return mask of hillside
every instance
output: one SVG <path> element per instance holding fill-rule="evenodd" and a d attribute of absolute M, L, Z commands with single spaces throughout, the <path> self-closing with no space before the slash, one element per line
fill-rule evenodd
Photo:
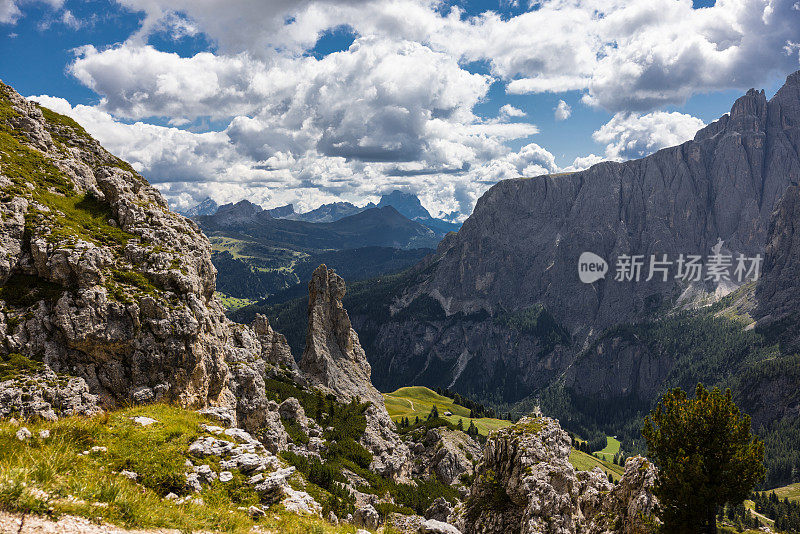
<path fill-rule="evenodd" d="M 486 436 L 492 431 L 511 425 L 511 421 L 493 418 L 471 418 L 469 409 L 454 403 L 453 399 L 440 395 L 426 387 L 418 386 L 402 387 L 394 392 L 383 394 L 388 413 L 396 423 L 400 418 L 407 417 L 413 422 L 417 416 L 423 421 L 428 416 L 435 405 L 441 418 L 455 425 L 461 421 L 465 430 L 473 422 L 481 435 Z"/>
<path fill-rule="evenodd" d="M 201 490 L 190 499 L 164 498 L 169 494 L 182 493 L 187 464 L 208 465 L 208 459 L 190 451 L 190 445 L 199 439 L 219 437 L 213 420 L 193 412 L 163 405 L 152 405 L 111 412 L 92 418 L 30 423 L 0 422 L 0 510 L 57 516 L 67 514 L 82 516 L 130 528 L 167 528 L 185 531 L 206 531 L 246 533 L 257 527 L 298 534 L 311 531 L 323 533 L 354 532 L 350 527 L 335 527 L 317 516 L 276 508 L 262 517 L 252 517 L 247 508 L 260 505 L 265 495 L 246 482 L 249 477 L 244 468 L 229 469 L 230 479 L 224 480 L 219 466 L 212 463 L 215 480 L 213 484 L 203 484 Z M 300 490 L 307 490 L 323 503 L 326 491 L 307 482 L 297 473 L 289 478 L 289 484 Z M 219 438 L 231 444 L 239 443 L 244 435 L 224 435 Z M 33 436 L 22 441 L 16 436 L 24 428 Z M 151 418 L 154 422 L 144 427 L 134 418 Z"/>

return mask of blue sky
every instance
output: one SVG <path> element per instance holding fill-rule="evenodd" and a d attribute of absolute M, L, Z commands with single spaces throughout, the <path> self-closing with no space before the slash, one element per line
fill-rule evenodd
<path fill-rule="evenodd" d="M 604 159 L 628 160 L 689 139 L 698 128 L 727 112 L 735 98 L 752 85 L 773 94 L 788 74 L 800 68 L 800 4 L 792 0 L 730 0 L 718 3 L 681 0 L 602 1 L 333 0 L 227 0 L 0 0 L 1 79 L 22 93 L 75 118 L 111 150 L 132 162 L 178 209 L 211 196 L 220 203 L 248 198 L 267 207 L 293 202 L 302 210 L 340 199 L 362 204 L 395 187 L 417 193 L 432 212 L 464 218 L 484 191 L 499 179 L 580 169 Z"/>

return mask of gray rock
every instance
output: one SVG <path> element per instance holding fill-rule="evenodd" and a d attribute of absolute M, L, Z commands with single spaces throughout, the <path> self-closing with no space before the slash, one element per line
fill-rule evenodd
<path fill-rule="evenodd" d="M 427 519 L 431 519 L 443 522 L 447 522 L 448 519 L 453 512 L 453 508 L 449 502 L 442 497 L 437 498 L 425 512 L 424 517 Z"/>
<path fill-rule="evenodd" d="M 185 475 L 186 487 L 191 491 L 197 493 L 201 491 L 202 487 L 199 475 L 193 472 L 191 473 L 186 473 Z"/>
<path fill-rule="evenodd" d="M 22 427 L 17 430 L 16 435 L 15 433 L 16 437 L 19 441 L 25 441 L 32 437 L 32 434 L 26 427 Z"/>
<path fill-rule="evenodd" d="M 344 280 L 322 264 L 314 271 L 309 286 L 308 324 L 305 349 L 300 365 L 311 383 L 334 394 L 341 402 L 349 402 L 354 399 L 371 404 L 365 413 L 367 420 L 367 427 L 361 442 L 374 455 L 371 468 L 384 475 L 399 480 L 405 480 L 410 469 L 410 452 L 394 430 L 394 424 L 387 413 L 382 395 L 372 384 L 370 379 L 371 369 L 356 333 L 352 328 L 348 315 L 342 304 L 346 289 Z"/>
<path fill-rule="evenodd" d="M 206 416 L 228 427 L 232 427 L 236 426 L 237 422 L 236 414 L 235 410 L 229 407 L 218 407 L 210 407 L 199 410 L 198 413 Z"/>
<path fill-rule="evenodd" d="M 800 73 L 794 73 L 769 102 L 762 91 L 750 91 L 734 103 L 730 113 L 696 133 L 694 139 L 635 161 L 600 163 L 580 172 L 500 181 L 482 196 L 458 233 L 444 239 L 431 259 L 421 264 L 383 306 L 389 318 L 376 324 L 375 309 L 350 317 L 357 330 L 368 325 L 374 334 L 367 349 L 379 389 L 388 391 L 413 382 L 428 362 L 436 361 L 437 371 L 428 384 L 494 394 L 499 380 L 510 403 L 539 390 L 567 372 L 566 383 L 580 394 L 581 388 L 618 390 L 619 381 L 608 372 L 599 383 L 587 370 L 571 367 L 578 353 L 610 327 L 646 318 L 662 305 L 692 306 L 701 299 L 715 300 L 735 288 L 735 284 L 687 284 L 678 280 L 626 283 L 613 281 L 616 259 L 623 254 L 667 254 L 674 260 L 678 254 L 707 254 L 720 238 L 728 254 L 764 255 L 772 211 L 789 186 L 800 181 Z M 577 277 L 578 257 L 587 250 L 608 260 L 611 271 L 604 280 L 584 285 Z M 651 380 L 656 383 L 673 362 L 646 362 L 647 354 L 629 352 L 623 357 L 633 378 L 655 371 Z M 507 313 L 537 313 L 543 308 L 542 324 L 552 325 L 546 333 L 515 328 L 499 320 Z M 423 320 L 403 311 L 412 309 L 412 302 L 431 310 Z M 476 372 L 463 375 L 465 369 L 503 370 L 502 374 Z"/>
<path fill-rule="evenodd" d="M 499 534 L 509 532 L 532 534 L 543 532 L 557 532 L 565 534 L 588 533 L 597 534 L 645 532 L 649 522 L 653 521 L 656 499 L 651 493 L 656 475 L 654 467 L 643 459 L 631 459 L 626 465 L 626 473 L 616 486 L 610 483 L 600 469 L 576 473 L 569 461 L 572 440 L 553 418 L 522 418 L 516 425 L 493 432 L 487 441 L 483 456 L 463 512 L 454 516 L 464 534 Z"/>
<path fill-rule="evenodd" d="M 278 412 L 281 418 L 298 422 L 302 428 L 307 428 L 308 424 L 308 420 L 304 410 L 297 399 L 292 396 L 281 403 L 278 408 Z"/>
<path fill-rule="evenodd" d="M 353 521 L 356 526 L 364 527 L 373 530 L 379 527 L 381 522 L 379 514 L 372 505 L 365 505 L 367 506 L 360 507 L 356 509 L 353 517 Z"/>
<path fill-rule="evenodd" d="M 42 372 L 27 376 L 23 379 L 14 379 L 0 382 L 0 418 L 8 417 L 12 413 L 28 418 L 34 417 L 52 421 L 60 416 L 79 415 L 92 415 L 99 412 L 97 396 L 91 394 L 85 381 L 81 378 L 68 378 L 60 377 L 48 369 L 44 369 Z"/>
<path fill-rule="evenodd" d="M 420 527 L 418 532 L 421 534 L 461 534 L 460 530 L 454 526 L 445 522 L 432 519 L 427 519 Z"/>
<path fill-rule="evenodd" d="M 136 481 L 138 478 L 138 474 L 134 472 L 126 470 L 121 470 L 120 475 L 131 480 Z"/>

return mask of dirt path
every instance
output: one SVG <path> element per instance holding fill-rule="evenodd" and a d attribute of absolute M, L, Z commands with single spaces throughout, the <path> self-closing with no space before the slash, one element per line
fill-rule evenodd
<path fill-rule="evenodd" d="M 56 521 L 39 516 L 11 514 L 0 511 L 0 533 L 7 534 L 64 534 L 68 533 L 95 534 L 181 534 L 178 530 L 167 529 L 145 530 L 128 530 L 106 524 L 97 524 L 86 519 L 72 516 L 62 516 Z"/>

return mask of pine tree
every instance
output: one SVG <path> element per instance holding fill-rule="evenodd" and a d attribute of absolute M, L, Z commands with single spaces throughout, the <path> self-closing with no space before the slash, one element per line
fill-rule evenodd
<path fill-rule="evenodd" d="M 698 383 L 694 399 L 689 399 L 684 391 L 678 388 L 670 391 L 662 398 L 654 411 L 646 417 L 642 432 L 647 442 L 649 457 L 654 459 L 659 468 L 659 477 L 655 492 L 661 503 L 664 531 L 677 534 L 716 533 L 716 518 L 719 507 L 728 503 L 733 507 L 742 503 L 750 494 L 755 484 L 763 478 L 765 471 L 763 464 L 764 444 L 752 435 L 749 416 L 741 414 L 733 402 L 730 390 L 723 393 L 717 388 L 710 392 Z"/>

